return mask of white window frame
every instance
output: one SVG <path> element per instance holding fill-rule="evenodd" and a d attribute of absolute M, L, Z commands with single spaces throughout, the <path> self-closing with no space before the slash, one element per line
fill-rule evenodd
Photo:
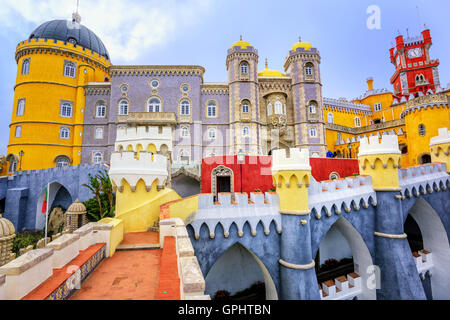
<path fill-rule="evenodd" d="M 313 76 L 314 71 L 314 67 L 311 63 L 307 63 L 305 66 L 305 75 L 309 76 Z"/>
<path fill-rule="evenodd" d="M 242 134 L 245 138 L 246 137 L 250 136 L 250 130 L 248 126 L 244 126 L 242 130 Z"/>
<path fill-rule="evenodd" d="M 243 101 L 242 104 L 242 113 L 249 113 L 250 111 L 250 103 L 246 101 Z"/>
<path fill-rule="evenodd" d="M 24 116 L 25 107 L 26 99 L 20 99 L 18 100 L 16 116 Z"/>
<path fill-rule="evenodd" d="M 96 127 L 95 130 L 95 139 L 98 140 L 102 140 L 104 137 L 104 128 L 102 127 Z M 98 130 L 101 130 L 101 135 L 100 138 L 98 134 L 100 131 Z"/>
<path fill-rule="evenodd" d="M 76 76 L 76 69 L 77 67 L 75 62 L 70 61 L 66 61 L 64 62 L 64 66 L 63 75 L 66 77 L 75 78 Z"/>
<path fill-rule="evenodd" d="M 361 121 L 359 117 L 355 117 L 354 119 L 354 123 L 355 127 L 359 127 L 357 128 L 361 127 Z"/>
<path fill-rule="evenodd" d="M 318 105 L 314 102 L 310 102 L 308 106 L 309 114 L 316 114 L 316 107 Z"/>
<path fill-rule="evenodd" d="M 240 67 L 240 73 L 243 74 L 248 74 L 249 72 L 248 73 L 249 69 L 249 66 L 247 62 L 241 62 Z"/>
<path fill-rule="evenodd" d="M 277 100 L 274 104 L 274 113 L 277 114 L 284 114 L 283 109 L 283 103 L 282 105 L 281 101 Z"/>
<path fill-rule="evenodd" d="M 216 128 L 208 128 L 207 131 L 208 136 L 208 140 L 215 140 L 217 136 L 216 132 Z M 210 134 L 213 133 L 213 135 Z"/>
<path fill-rule="evenodd" d="M 333 124 L 334 124 L 334 117 L 333 113 L 329 112 L 327 115 L 327 119 L 328 123 Z"/>
<path fill-rule="evenodd" d="M 106 116 L 106 104 L 102 101 L 98 101 L 96 104 L 96 117 L 99 118 L 105 118 Z"/>
<path fill-rule="evenodd" d="M 60 127 L 59 134 L 59 138 L 62 139 L 66 139 L 64 140 L 70 139 L 70 128 L 66 127 Z"/>
<path fill-rule="evenodd" d="M 147 107 L 147 112 L 161 112 L 161 107 L 162 103 L 160 98 L 158 97 L 152 97 L 148 100 Z"/>
<path fill-rule="evenodd" d="M 60 117 L 68 118 L 72 118 L 73 114 L 73 103 L 68 101 L 61 101 L 60 108 Z"/>
<path fill-rule="evenodd" d="M 270 116 L 272 115 L 273 111 L 273 109 L 272 111 L 273 107 L 271 103 L 270 102 L 267 106 L 267 115 Z"/>
<path fill-rule="evenodd" d="M 191 156 L 189 151 L 182 149 L 179 152 L 179 162 L 182 163 L 189 164 L 191 159 L 190 160 L 190 156 Z M 183 157 L 187 158 L 186 160 L 184 159 L 183 158 Z"/>
<path fill-rule="evenodd" d="M 124 99 L 123 99 L 119 101 L 119 115 L 128 115 L 129 111 L 129 104 L 128 100 Z M 124 112 L 125 111 L 127 112 Z"/>
<path fill-rule="evenodd" d="M 217 103 L 213 101 L 209 101 L 207 107 L 207 118 L 216 118 L 217 116 Z"/>
<path fill-rule="evenodd" d="M 180 103 L 180 115 L 186 116 L 190 115 L 191 104 L 189 100 L 185 99 L 183 99 Z"/>
<path fill-rule="evenodd" d="M 102 152 L 98 151 L 94 151 L 92 154 L 92 163 L 95 164 L 99 164 L 103 163 L 104 159 L 103 161 L 104 156 Z M 100 157 L 97 156 L 100 155 Z"/>
<path fill-rule="evenodd" d="M 22 127 L 21 125 L 17 125 L 15 128 L 15 138 L 20 138 L 21 136 Z"/>
<path fill-rule="evenodd" d="M 70 159 L 66 156 L 58 156 L 55 162 L 55 166 L 56 168 L 61 167 L 68 167 L 70 164 Z"/>
<path fill-rule="evenodd" d="M 21 75 L 28 75 L 30 70 L 30 58 L 28 58 L 23 60 L 22 65 Z"/>
<path fill-rule="evenodd" d="M 317 136 L 317 129 L 314 127 L 313 127 L 309 129 L 309 133 L 310 137 L 316 138 Z"/>
<path fill-rule="evenodd" d="M 185 138 L 190 136 L 189 128 L 186 126 L 181 126 L 180 131 L 180 136 L 181 138 Z"/>
<path fill-rule="evenodd" d="M 374 111 L 377 112 L 382 110 L 382 103 L 375 103 L 374 106 Z"/>

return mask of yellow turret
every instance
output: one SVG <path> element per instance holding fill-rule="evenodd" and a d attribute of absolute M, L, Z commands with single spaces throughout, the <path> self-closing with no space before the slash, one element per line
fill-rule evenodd
<path fill-rule="evenodd" d="M 290 151 L 290 156 L 287 158 L 286 150 L 282 149 L 273 151 L 272 162 L 272 175 L 279 199 L 280 213 L 284 214 L 301 215 L 308 215 L 310 212 L 308 202 L 308 191 L 311 175 L 311 168 L 309 162 L 309 153 L 307 149 L 292 148 Z"/>
<path fill-rule="evenodd" d="M 383 135 L 380 143 L 378 136 L 371 136 L 369 141 L 365 136 L 362 140 L 361 138 L 358 157 L 360 172 L 361 175 L 368 175 L 372 177 L 372 184 L 375 191 L 395 191 L 400 190 L 398 170 L 400 168 L 401 158 L 401 153 L 398 146 L 398 137 L 395 135 Z"/>
<path fill-rule="evenodd" d="M 434 163 L 438 162 L 442 163 L 446 163 L 447 172 L 450 172 L 450 132 L 448 128 L 440 128 L 438 131 L 438 136 L 430 138 L 430 149 L 432 161 Z"/>

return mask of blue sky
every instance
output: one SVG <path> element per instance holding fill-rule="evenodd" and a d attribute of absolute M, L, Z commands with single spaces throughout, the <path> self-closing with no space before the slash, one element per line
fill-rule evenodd
<path fill-rule="evenodd" d="M 445 53 L 450 51 L 448 28 L 448 16 L 450 2 L 446 0 L 400 0 L 396 1 L 374 0 L 318 0 L 314 1 L 294 0 L 261 1 L 253 0 L 127 0 L 80 0 L 80 11 L 82 23 L 94 31 L 104 42 L 109 51 L 113 64 L 196 64 L 206 68 L 204 82 L 225 82 L 227 78 L 225 63 L 227 49 L 241 36 L 259 50 L 259 69 L 264 69 L 264 60 L 268 57 L 270 68 L 282 71 L 284 60 L 289 50 L 300 36 L 318 48 L 322 57 L 321 71 L 324 97 L 354 99 L 366 90 L 366 77 L 373 76 L 375 87 L 391 89 L 389 79 L 393 72 L 393 66 L 389 61 L 389 49 L 399 30 L 405 37 L 407 27 L 411 36 L 419 35 L 425 22 L 431 33 L 434 43 L 431 50 L 431 57 L 440 59 L 440 80 L 444 88 L 450 81 L 450 59 Z M 16 66 L 14 54 L 17 43 L 28 38 L 29 34 L 41 23 L 53 19 L 70 18 L 76 6 L 76 0 L 2 0 L 0 11 L 1 28 L 0 39 L 2 46 L 0 53 L 0 104 L 2 116 L 0 120 L 0 153 L 6 154 L 13 101 Z M 368 30 L 366 23 L 369 16 L 366 12 L 370 4 L 380 7 L 381 29 Z"/>

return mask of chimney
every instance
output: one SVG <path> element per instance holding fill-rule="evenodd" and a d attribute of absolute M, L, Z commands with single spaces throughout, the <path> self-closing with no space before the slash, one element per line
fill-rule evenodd
<path fill-rule="evenodd" d="M 368 86 L 368 90 L 371 91 L 373 90 L 373 81 L 374 81 L 372 77 L 368 77 L 366 81 Z"/>

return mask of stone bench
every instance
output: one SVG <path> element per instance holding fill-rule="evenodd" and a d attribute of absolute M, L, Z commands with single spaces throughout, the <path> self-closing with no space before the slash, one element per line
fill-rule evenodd
<path fill-rule="evenodd" d="M 79 244 L 78 242 L 81 237 L 77 234 L 65 234 L 50 242 L 46 247 L 54 249 L 53 262 L 53 268 L 57 269 L 61 268 L 76 257 L 79 253 Z"/>
<path fill-rule="evenodd" d="M 5 265 L 0 268 L 0 275 L 6 275 L 6 280 L 3 286 L 4 299 L 11 300 L 19 300 L 46 280 L 52 275 L 53 269 L 53 259 L 54 250 L 51 248 L 44 248 L 30 251 Z"/>

